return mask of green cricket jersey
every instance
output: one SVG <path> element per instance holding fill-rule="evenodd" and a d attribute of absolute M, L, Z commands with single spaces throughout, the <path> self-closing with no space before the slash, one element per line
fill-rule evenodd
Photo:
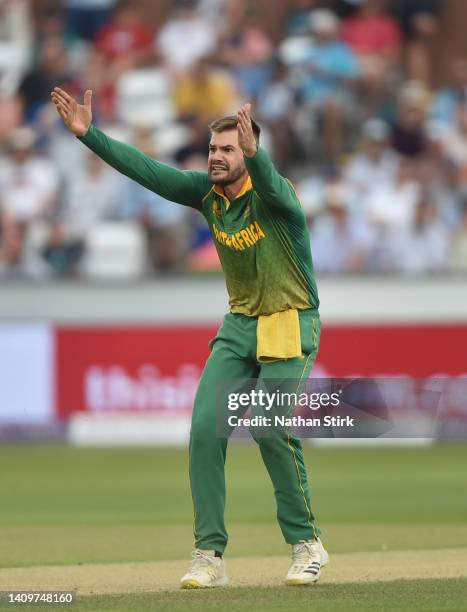
<path fill-rule="evenodd" d="M 278 173 L 266 152 L 261 147 L 252 158 L 244 157 L 249 176 L 238 196 L 230 203 L 221 188 L 213 185 L 205 172 L 183 171 L 154 160 L 132 147 L 110 138 L 91 124 L 87 134 L 79 139 L 100 157 L 120 172 L 163 197 L 167 199 L 200 210 L 208 222 L 225 275 L 231 312 L 257 317 L 291 309 L 301 310 L 319 307 L 319 302 L 313 270 L 309 236 L 306 219 L 292 185 Z"/>

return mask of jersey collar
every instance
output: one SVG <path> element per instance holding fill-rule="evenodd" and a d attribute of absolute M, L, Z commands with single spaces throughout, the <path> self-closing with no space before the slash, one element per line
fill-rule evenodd
<path fill-rule="evenodd" d="M 248 176 L 241 188 L 235 199 L 242 197 L 247 192 L 253 188 L 252 182 L 250 176 Z M 213 190 L 214 192 L 224 198 L 226 202 L 226 208 L 228 209 L 231 203 L 226 196 L 223 187 L 214 184 Z"/>

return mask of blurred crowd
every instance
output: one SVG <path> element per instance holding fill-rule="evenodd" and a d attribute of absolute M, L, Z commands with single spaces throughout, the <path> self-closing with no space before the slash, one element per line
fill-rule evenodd
<path fill-rule="evenodd" d="M 281 171 L 293 180 L 309 222 L 314 265 L 318 273 L 432 274 L 467 270 L 467 58 L 459 57 L 446 66 L 444 85 L 434 89 L 430 56 L 442 20 L 441 0 L 286 0 L 279 34 L 264 28 L 263 3 L 245 0 L 172 0 L 156 24 L 148 19 L 148 4 L 137 0 L 44 0 L 34 5 L 28 0 L 0 0 L 0 278 L 27 277 L 137 278 L 145 275 L 217 271 L 220 266 L 207 228 L 200 214 L 168 202 L 111 169 L 68 134 L 49 99 L 50 90 L 57 85 L 81 99 L 85 89 L 93 89 L 94 122 L 111 136 L 129 143 L 151 156 L 182 168 L 205 170 L 209 135 L 206 124 L 219 116 L 235 112 L 241 102 L 252 101 L 255 117 L 263 127 L 263 143 Z"/>

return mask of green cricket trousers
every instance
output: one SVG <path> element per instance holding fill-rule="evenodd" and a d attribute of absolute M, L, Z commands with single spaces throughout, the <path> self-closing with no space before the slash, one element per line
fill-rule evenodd
<path fill-rule="evenodd" d="M 306 381 L 318 350 L 320 335 L 320 321 L 318 311 L 311 309 L 299 312 L 301 339 L 303 358 L 279 360 L 267 363 L 259 363 L 256 358 L 256 336 L 257 318 L 230 313 L 225 316 L 217 335 L 211 343 L 212 352 L 206 363 L 195 399 L 191 428 L 189 451 L 191 489 L 194 508 L 194 525 L 195 547 L 205 550 L 215 550 L 223 554 L 228 538 L 224 522 L 225 496 L 225 475 L 224 470 L 228 437 L 218 434 L 218 412 L 227 401 L 218 395 L 225 379 L 258 379 L 259 384 L 270 379 L 288 381 Z M 302 447 L 300 439 L 287 433 L 277 436 L 256 436 L 254 430 L 250 430 L 257 444 L 273 485 L 277 507 L 277 518 L 286 543 L 293 544 L 318 537 L 319 533 L 311 507 L 310 493 Z"/>

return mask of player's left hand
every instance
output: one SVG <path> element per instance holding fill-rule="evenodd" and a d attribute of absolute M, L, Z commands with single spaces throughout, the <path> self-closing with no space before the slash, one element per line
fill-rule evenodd
<path fill-rule="evenodd" d="M 248 103 L 243 105 L 237 114 L 237 124 L 239 145 L 246 157 L 253 157 L 257 151 L 257 143 L 253 132 L 250 113 L 251 109 L 251 104 Z"/>

